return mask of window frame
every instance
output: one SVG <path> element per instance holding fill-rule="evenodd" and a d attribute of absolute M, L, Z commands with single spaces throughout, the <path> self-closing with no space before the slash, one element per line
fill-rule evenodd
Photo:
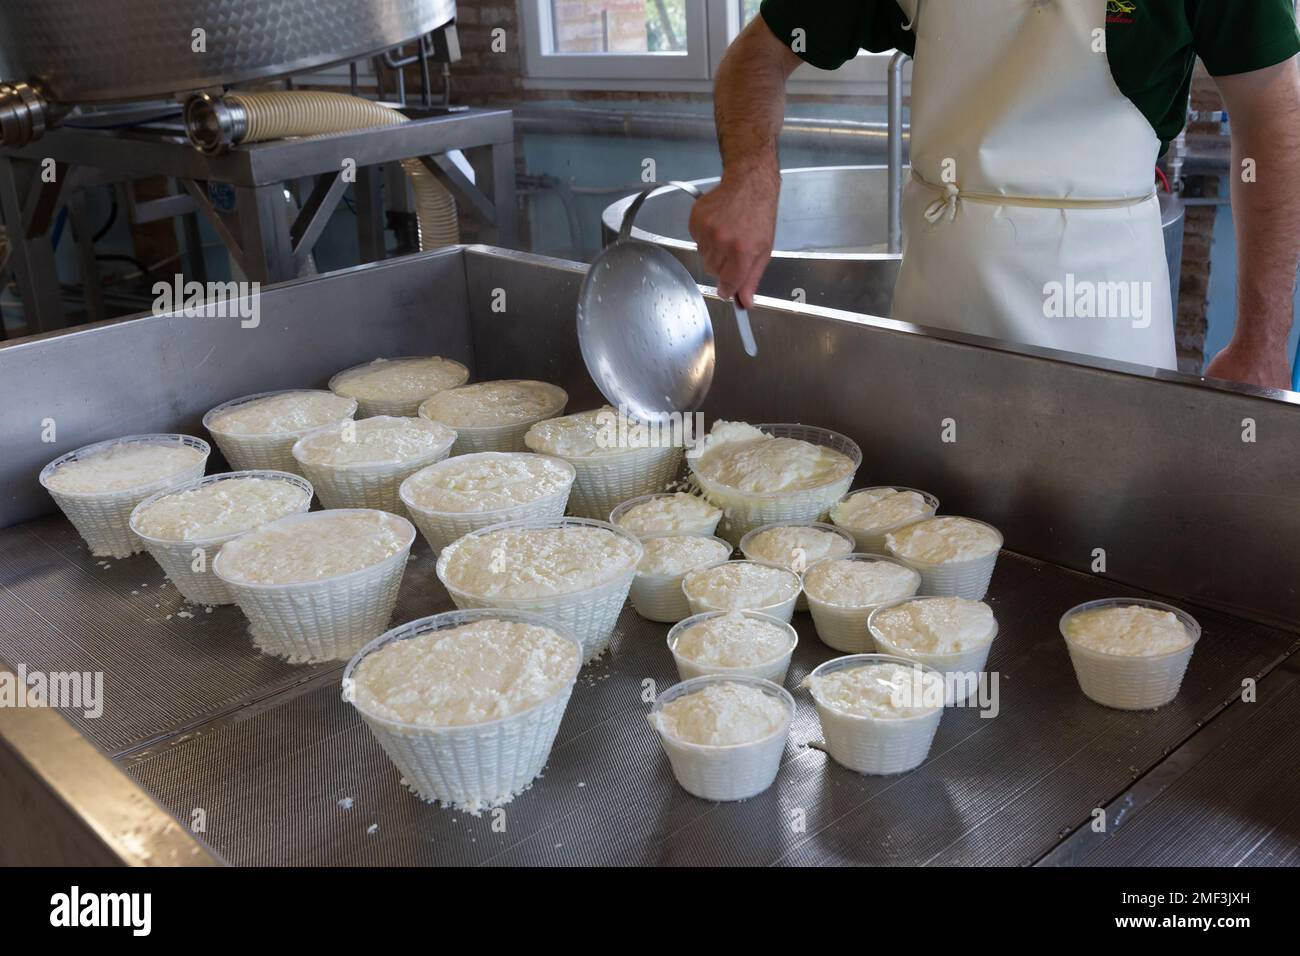
<path fill-rule="evenodd" d="M 742 28 L 743 0 L 691 0 L 687 4 L 687 54 L 548 54 L 542 50 L 542 38 L 550 35 L 550 0 L 517 0 L 524 37 L 524 85 L 525 89 L 643 91 L 690 93 L 711 92 L 713 79 L 726 48 Z M 793 73 L 787 88 L 791 94 L 885 97 L 887 92 L 888 66 L 894 52 L 873 53 L 863 52 L 837 70 L 828 72 L 804 63 Z M 910 89 L 910 60 L 904 69 L 904 90 Z"/>

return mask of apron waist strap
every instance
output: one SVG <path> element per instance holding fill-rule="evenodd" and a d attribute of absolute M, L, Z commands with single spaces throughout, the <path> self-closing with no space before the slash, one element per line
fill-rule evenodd
<path fill-rule="evenodd" d="M 914 181 L 939 195 L 926 209 L 924 215 L 927 222 L 934 223 L 946 218 L 950 221 L 955 219 L 959 203 L 965 201 L 988 204 L 1035 208 L 1066 209 L 1110 209 L 1136 206 L 1147 202 L 1156 197 L 1155 187 L 1145 195 L 1134 197 L 1088 199 L 1075 199 L 1064 197 L 1043 197 L 1010 195 L 964 191 L 955 183 L 938 184 L 930 182 L 913 169 L 911 175 Z"/>

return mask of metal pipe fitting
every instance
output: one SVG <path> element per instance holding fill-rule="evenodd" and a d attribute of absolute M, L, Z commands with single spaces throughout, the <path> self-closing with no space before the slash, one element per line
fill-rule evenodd
<path fill-rule="evenodd" d="M 216 154 L 242 141 L 247 134 L 248 126 L 247 111 L 239 104 L 223 97 L 215 97 L 207 93 L 197 93 L 186 102 L 184 113 L 186 133 L 191 144 L 205 153 Z"/>
<path fill-rule="evenodd" d="M 18 82 L 0 85 L 0 146 L 19 147 L 39 139 L 44 133 L 49 121 L 49 108 L 46 100 L 39 90 L 26 83 Z"/>

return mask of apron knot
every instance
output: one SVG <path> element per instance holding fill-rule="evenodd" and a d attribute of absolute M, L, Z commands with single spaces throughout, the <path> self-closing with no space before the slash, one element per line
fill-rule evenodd
<path fill-rule="evenodd" d="M 945 218 L 950 222 L 955 221 L 960 195 L 959 187 L 954 183 L 947 183 L 941 188 L 942 196 L 931 203 L 924 212 L 924 217 L 931 225 Z"/>

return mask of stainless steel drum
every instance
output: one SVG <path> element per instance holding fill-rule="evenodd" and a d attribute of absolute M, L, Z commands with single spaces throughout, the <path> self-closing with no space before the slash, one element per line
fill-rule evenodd
<path fill-rule="evenodd" d="M 0 6 L 0 81 L 24 81 L 37 86 L 48 100 L 70 104 L 155 97 L 293 73 L 376 53 L 449 23 L 455 16 L 455 0 L 5 0 Z M 202 29 L 203 52 L 196 52 L 194 31 Z"/>
<path fill-rule="evenodd" d="M 900 256 L 888 254 L 888 174 L 886 166 L 845 166 L 784 169 L 774 252 L 758 290 L 760 294 L 878 316 L 889 316 Z M 667 248 L 699 282 L 709 283 L 687 225 L 692 197 L 676 191 L 651 195 L 639 213 L 631 237 Z M 1176 197 L 1161 194 L 1167 256 L 1170 262 L 1172 300 L 1177 304 L 1183 240 L 1183 205 Z M 629 196 L 607 207 L 602 216 L 605 243 L 612 242 L 634 197 Z M 692 181 L 703 192 L 715 187 L 719 180 L 712 178 Z"/>

